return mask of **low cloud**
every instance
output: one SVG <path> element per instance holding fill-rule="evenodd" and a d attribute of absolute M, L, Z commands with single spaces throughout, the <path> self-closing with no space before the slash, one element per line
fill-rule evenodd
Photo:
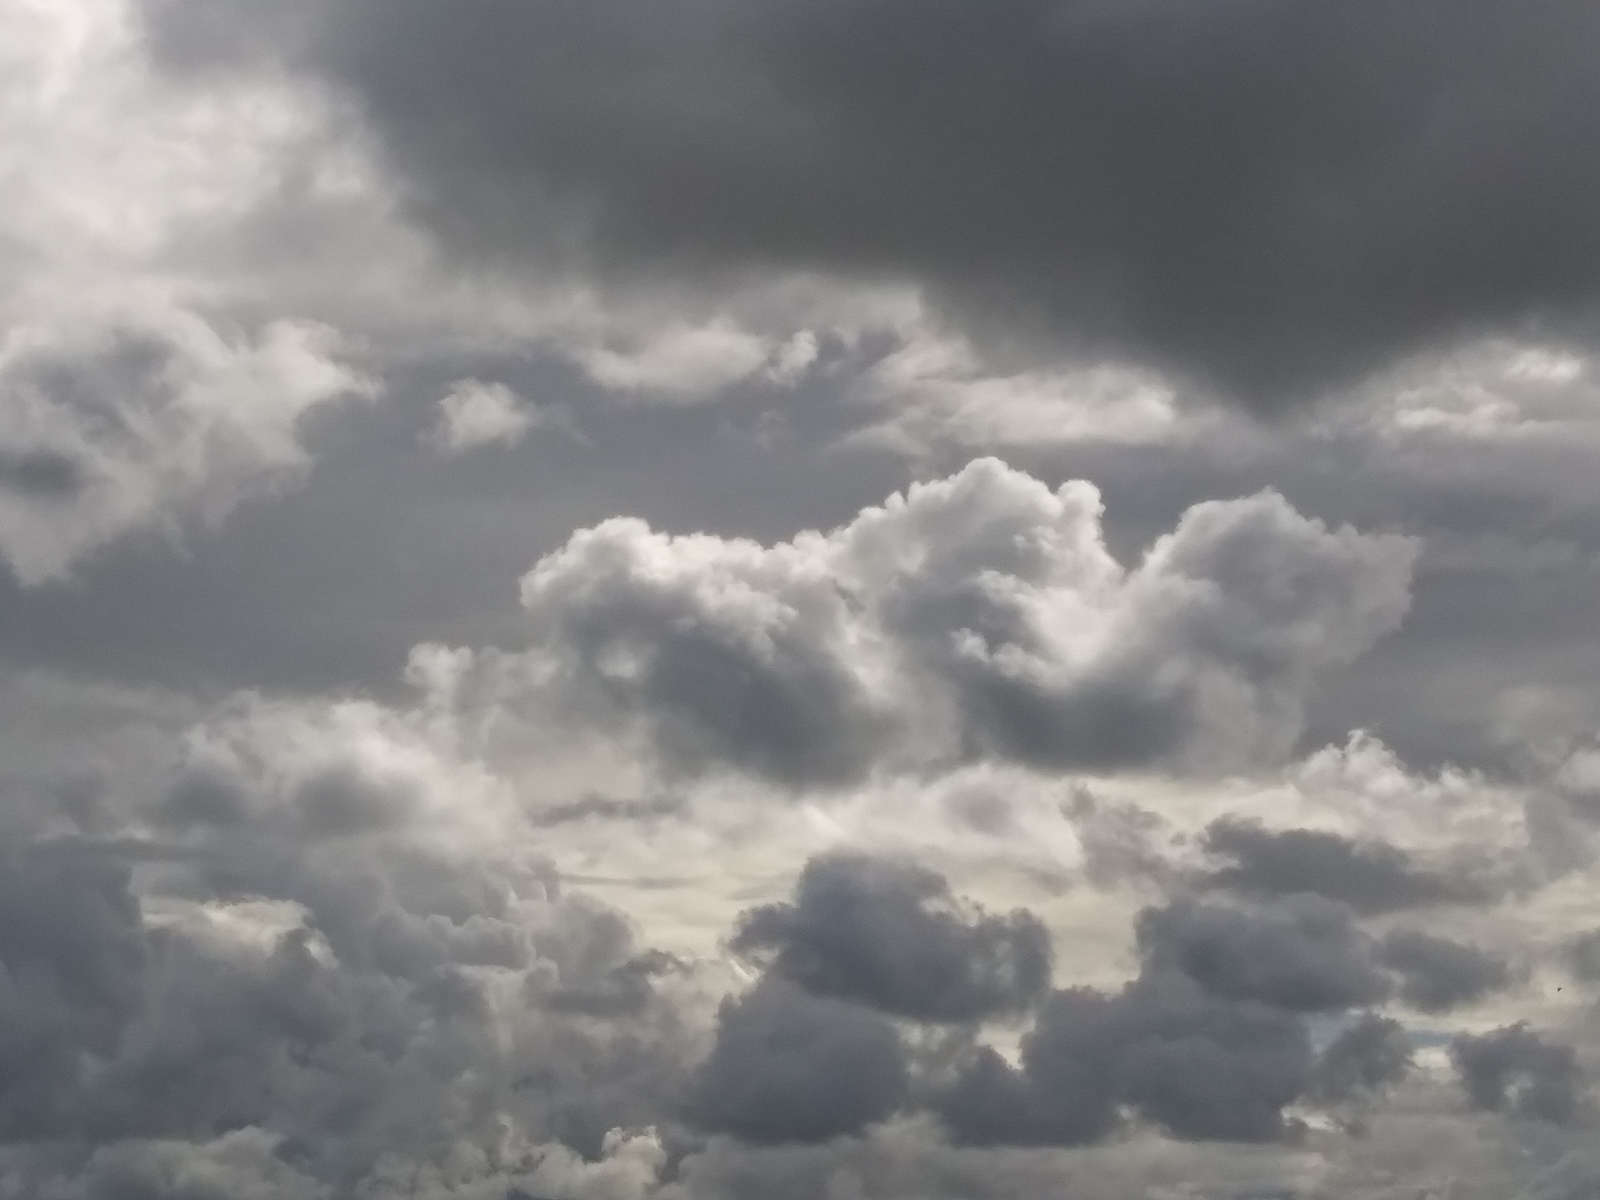
<path fill-rule="evenodd" d="M 1461 1034 L 1450 1044 L 1450 1058 L 1474 1108 L 1504 1112 L 1560 1123 L 1570 1122 L 1577 1116 L 1582 1096 L 1583 1075 L 1572 1047 L 1549 1040 L 1521 1023 L 1479 1035 Z"/>
<path fill-rule="evenodd" d="M 725 1000 L 718 1015 L 716 1043 L 693 1080 L 688 1112 L 697 1125 L 760 1143 L 819 1141 L 862 1131 L 866 1125 L 891 1115 L 904 1101 L 909 1081 L 907 1058 L 893 1023 L 867 1009 L 808 993 L 779 979 L 768 979 L 741 998 Z"/>
<path fill-rule="evenodd" d="M 1379 960 L 1402 975 L 1399 997 L 1413 1007 L 1425 1012 L 1436 1013 L 1481 1000 L 1490 993 L 1509 987 L 1513 981 L 1513 974 L 1506 958 L 1475 946 L 1409 929 L 1397 929 L 1384 936 L 1378 951 Z"/>
<path fill-rule="evenodd" d="M 1404 850 L 1378 841 L 1354 841 L 1335 833 L 1310 829 L 1269 830 L 1257 822 L 1226 816 L 1212 823 L 1205 832 L 1203 846 L 1209 853 L 1234 862 L 1205 876 L 1207 885 L 1265 898 L 1309 891 L 1347 904 L 1361 914 L 1370 915 L 1453 902 L 1487 900 L 1486 890 L 1472 881 L 1454 878 L 1417 866 Z"/>
<path fill-rule="evenodd" d="M 840 855 L 810 861 L 799 878 L 793 902 L 760 907 L 744 915 L 731 944 L 735 951 L 769 961 L 769 971 L 816 994 L 859 1002 L 890 1014 L 926 1021 L 967 1022 L 1022 1010 L 1036 1000 L 1050 984 L 1049 935 L 1036 917 L 1022 910 L 1000 917 L 959 905 L 940 874 L 904 862 Z"/>

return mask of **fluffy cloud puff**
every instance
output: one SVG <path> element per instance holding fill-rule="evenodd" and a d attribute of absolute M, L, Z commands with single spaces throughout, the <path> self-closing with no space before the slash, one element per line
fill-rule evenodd
<path fill-rule="evenodd" d="M 522 593 L 540 642 L 517 663 L 521 677 L 558 690 L 565 708 L 637 723 L 671 764 L 696 767 L 717 761 L 793 784 L 846 782 L 883 760 L 924 763 L 993 756 L 1059 770 L 1180 762 L 1205 769 L 1243 764 L 1285 753 L 1299 731 L 1304 697 L 1320 672 L 1358 657 L 1405 614 L 1415 545 L 1405 538 L 1330 528 L 1299 515 L 1276 493 L 1197 505 L 1129 571 L 1112 558 L 1101 535 L 1099 493 L 1083 481 L 1049 486 L 986 458 L 946 479 L 914 486 L 840 528 L 771 546 L 707 535 L 671 536 L 624 517 L 579 532 L 524 577 Z"/>

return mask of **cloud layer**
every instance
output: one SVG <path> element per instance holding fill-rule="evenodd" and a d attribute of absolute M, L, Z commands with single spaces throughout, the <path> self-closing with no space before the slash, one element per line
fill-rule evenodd
<path fill-rule="evenodd" d="M 700 277 L 772 267 L 908 277 L 944 291 L 977 323 L 1017 315 L 1103 351 L 1174 364 L 1265 403 L 1439 337 L 1542 318 L 1580 318 L 1592 304 L 1600 275 L 1586 221 L 1600 184 L 1586 164 L 1600 124 L 1600 101 L 1588 70 L 1600 27 L 1582 0 L 1464 6 L 1427 0 L 1385 6 L 1153 0 L 1132 5 L 1011 0 L 979 10 L 957 3 L 676 3 L 644 15 L 621 3 L 542 7 L 478 0 L 461 12 L 351 1 L 224 20 L 181 3 L 154 6 L 168 55 L 189 62 L 262 51 L 305 64 L 359 100 L 424 221 L 475 256 L 517 253 L 601 273 Z"/>

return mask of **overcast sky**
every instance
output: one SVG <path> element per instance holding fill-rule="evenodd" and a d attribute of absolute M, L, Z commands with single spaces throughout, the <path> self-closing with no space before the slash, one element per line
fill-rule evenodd
<path fill-rule="evenodd" d="M 1600 1193 L 1600 63 L 1600 5 L 1570 0 L 14 0 L 0 6 L 0 1200 L 1591 1200 Z"/>

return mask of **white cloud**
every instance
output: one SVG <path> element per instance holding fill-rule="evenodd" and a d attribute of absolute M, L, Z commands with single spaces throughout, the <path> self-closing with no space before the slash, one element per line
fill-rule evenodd
<path fill-rule="evenodd" d="M 669 762 L 688 767 L 720 762 L 792 782 L 848 780 L 880 764 L 936 763 L 990 756 L 1070 769 L 1177 762 L 1211 770 L 1273 759 L 1287 752 L 1300 728 L 1303 700 L 1321 672 L 1356 658 L 1399 622 L 1406 609 L 1414 542 L 1338 529 L 1302 517 L 1275 493 L 1196 506 L 1130 572 L 1114 560 L 1102 541 L 1099 494 L 1086 482 L 1053 489 L 994 460 L 979 460 L 949 479 L 915 486 L 835 530 L 770 546 L 707 535 L 665 536 L 637 519 L 614 519 L 578 533 L 525 576 L 522 595 L 536 629 L 537 646 L 522 656 L 485 655 L 478 668 L 525 702 L 645 731 Z M 452 687 L 475 672 L 468 657 L 452 659 Z"/>
<path fill-rule="evenodd" d="M 723 317 L 701 326 L 680 325 L 652 332 L 636 344 L 623 348 L 601 345 L 579 351 L 576 357 L 598 383 L 620 390 L 644 390 L 701 396 L 751 375 L 767 362 L 771 349 L 765 339 L 742 329 Z"/>
<path fill-rule="evenodd" d="M 120 0 L 83 0 L 71 5 L 22 3 L 0 14 L 0 180 L 8 200 L 0 220 L 0 475 L 0 552 L 24 584 L 60 579 L 86 556 L 127 533 L 217 524 L 241 501 L 295 484 L 310 464 L 296 429 L 304 414 L 342 396 L 373 393 L 375 387 L 353 363 L 348 340 L 322 322 L 274 303 L 239 305 L 260 281 L 236 263 L 218 272 L 219 242 L 236 252 L 255 213 L 279 200 L 287 174 L 306 146 L 322 142 L 322 115 L 316 103 L 279 84 L 240 78 L 189 91 L 158 80 L 142 58 L 136 11 Z"/>
<path fill-rule="evenodd" d="M 546 414 L 532 406 L 503 383 L 488 383 L 475 379 L 464 379 L 456 382 L 439 402 L 439 422 L 426 434 L 426 440 L 443 454 L 458 455 L 474 448 L 494 444 L 515 446 L 546 419 Z"/>
<path fill-rule="evenodd" d="M 968 341 L 907 328 L 903 344 L 871 368 L 859 385 L 861 399 L 884 417 L 851 435 L 851 442 L 887 446 L 906 454 L 923 455 L 943 448 L 990 449 L 1019 446 L 1050 446 L 1083 442 L 1128 443 L 1164 443 L 1195 436 L 1205 427 L 1203 415 L 1181 411 L 1173 387 L 1152 370 L 1106 365 L 1079 367 L 1063 366 L 1001 374 L 987 368 Z"/>
<path fill-rule="evenodd" d="M 155 310 L 66 325 L 14 324 L 0 340 L 0 549 L 21 582 L 35 584 L 64 577 L 79 560 L 123 534 L 148 528 L 175 534 L 191 522 L 214 526 L 244 499 L 278 491 L 302 478 L 311 461 L 297 435 L 298 422 L 309 410 L 341 397 L 372 394 L 373 384 L 342 359 L 338 336 L 325 327 L 290 321 L 273 322 L 256 334 L 225 333 L 192 312 Z"/>

